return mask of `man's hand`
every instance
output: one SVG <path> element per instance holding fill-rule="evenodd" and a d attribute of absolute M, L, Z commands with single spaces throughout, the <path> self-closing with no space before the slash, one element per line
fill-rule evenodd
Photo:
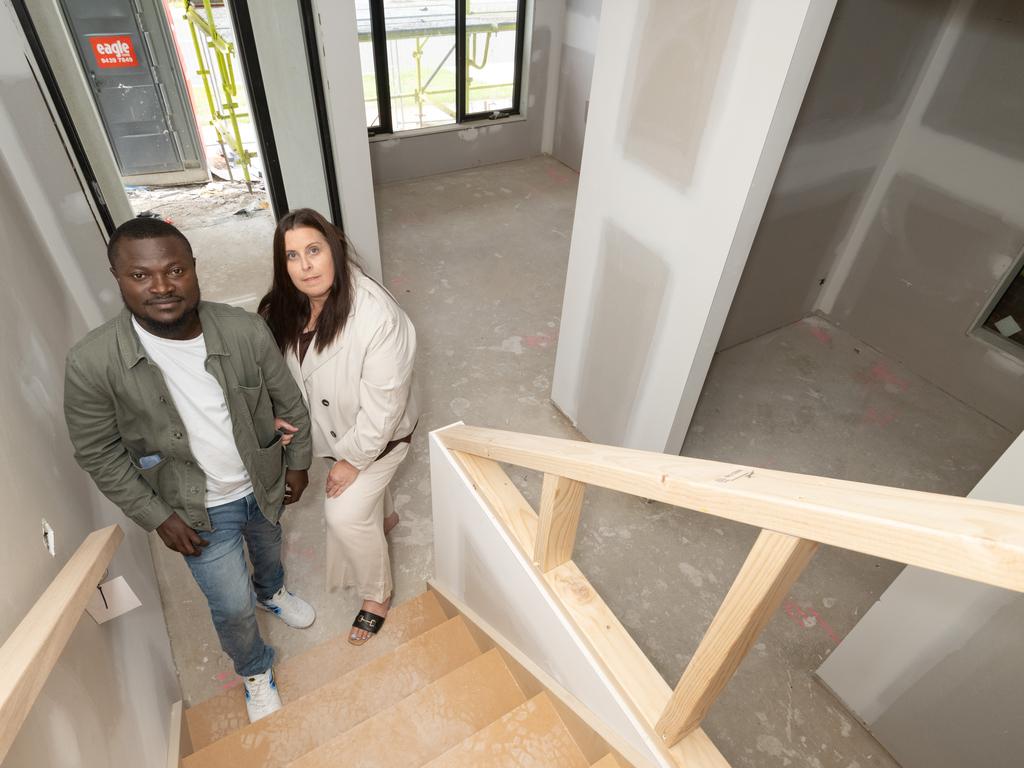
<path fill-rule="evenodd" d="M 329 473 L 326 482 L 326 493 L 327 497 L 332 498 L 339 496 L 355 481 L 359 474 L 359 470 L 345 460 L 341 460 L 334 464 Z"/>
<path fill-rule="evenodd" d="M 172 513 L 156 530 L 162 540 L 167 547 L 186 556 L 194 556 L 199 555 L 204 547 L 208 546 L 209 542 L 203 539 L 179 517 L 176 513 Z"/>
<path fill-rule="evenodd" d="M 280 442 L 285 447 L 291 443 L 294 437 L 294 433 L 298 432 L 299 428 L 293 425 L 280 417 L 276 417 L 274 422 L 275 430 L 282 434 Z"/>
<path fill-rule="evenodd" d="M 301 497 L 308 484 L 308 471 L 288 469 L 285 476 L 286 488 L 285 493 L 284 504 L 289 505 L 298 501 Z"/>

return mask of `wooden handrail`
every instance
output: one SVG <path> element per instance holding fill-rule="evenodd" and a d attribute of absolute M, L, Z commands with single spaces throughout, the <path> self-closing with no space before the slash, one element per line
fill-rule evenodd
<path fill-rule="evenodd" d="M 77 624 L 87 603 L 100 581 L 124 535 L 119 526 L 114 525 L 90 533 L 0 649 L 0 764 L 4 760 L 39 692 L 42 688 Z"/>
<path fill-rule="evenodd" d="M 616 490 L 713 515 L 814 542 L 831 545 L 1017 591 L 1024 591 L 1024 509 L 1013 505 L 915 491 L 566 440 L 461 425 L 444 429 L 437 434 L 447 448 L 531 469 L 582 483 Z"/>

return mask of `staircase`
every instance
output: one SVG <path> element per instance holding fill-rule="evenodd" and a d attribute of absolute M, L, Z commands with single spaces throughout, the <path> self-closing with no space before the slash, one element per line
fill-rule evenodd
<path fill-rule="evenodd" d="M 431 490 L 435 571 L 427 593 L 393 608 L 381 633 L 361 648 L 349 645 L 345 634 L 275 667 L 284 708 L 250 725 L 240 690 L 226 692 L 181 713 L 179 701 L 171 710 L 168 768 L 392 766 L 514 768 L 730 768 L 702 725 L 709 711 L 821 543 L 1024 593 L 1024 507 L 453 424 L 430 435 Z M 664 680 L 572 559 L 587 486 L 596 486 L 755 526 L 760 534 L 673 690 Z M 0 763 L 6 755 L 124 535 L 112 525 L 89 535 L 0 650 Z M 503 463 L 544 474 L 536 510 L 505 471 Z"/>
<path fill-rule="evenodd" d="M 275 673 L 284 708 L 258 722 L 249 725 L 240 689 L 230 690 L 184 711 L 193 752 L 180 758 L 180 768 L 222 768 L 231 764 L 257 768 L 351 768 L 387 766 L 445 768 L 498 768 L 524 765 L 557 768 L 609 768 L 631 765 L 576 713 L 580 705 L 562 692 L 552 691 L 479 627 L 430 590 L 393 608 L 381 633 L 361 648 L 348 644 L 347 633 L 275 666 Z"/>

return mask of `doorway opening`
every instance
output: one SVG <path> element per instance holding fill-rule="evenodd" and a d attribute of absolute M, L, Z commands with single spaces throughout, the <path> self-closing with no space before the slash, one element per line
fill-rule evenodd
<path fill-rule="evenodd" d="M 48 91 L 101 223 L 109 232 L 122 221 L 137 216 L 160 218 L 178 226 L 192 243 L 205 298 L 253 307 L 271 282 L 270 246 L 276 215 L 288 210 L 288 196 L 298 205 L 312 205 L 338 220 L 340 209 L 325 108 L 314 17 L 309 0 L 271 4 L 207 0 L 13 0 L 35 58 L 35 65 Z M 289 139 L 302 134 L 282 150 L 301 157 L 284 168 L 278 156 L 272 116 Z"/>

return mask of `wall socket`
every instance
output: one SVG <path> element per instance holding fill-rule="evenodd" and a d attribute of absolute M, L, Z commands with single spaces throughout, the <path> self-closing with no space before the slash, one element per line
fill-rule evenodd
<path fill-rule="evenodd" d="M 52 526 L 44 519 L 42 519 L 42 529 L 44 545 L 50 555 L 53 557 L 55 556 L 55 535 Z"/>

